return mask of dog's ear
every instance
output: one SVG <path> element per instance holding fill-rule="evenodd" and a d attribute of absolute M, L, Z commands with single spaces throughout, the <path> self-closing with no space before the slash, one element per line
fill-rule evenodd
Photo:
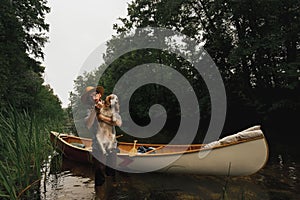
<path fill-rule="evenodd" d="M 107 107 L 111 105 L 111 96 L 110 95 L 106 97 L 105 102 L 105 106 Z"/>

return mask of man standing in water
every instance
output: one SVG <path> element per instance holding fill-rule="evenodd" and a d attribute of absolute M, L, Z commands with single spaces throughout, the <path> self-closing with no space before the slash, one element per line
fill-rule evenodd
<path fill-rule="evenodd" d="M 115 140 L 115 148 L 107 155 L 103 155 L 103 153 L 100 149 L 96 136 L 98 125 L 98 121 L 102 120 L 103 121 L 112 125 L 116 125 L 109 116 L 107 117 L 100 114 L 98 112 L 103 105 L 103 101 L 101 99 L 104 93 L 104 89 L 101 85 L 96 87 L 88 86 L 85 91 L 81 98 L 82 103 L 88 106 L 88 110 L 87 114 L 85 118 L 85 124 L 90 131 L 92 132 L 93 136 L 92 153 L 95 159 L 95 185 L 96 197 L 102 199 L 106 199 L 112 189 L 112 185 L 115 180 L 115 170 L 113 167 L 116 162 L 116 156 L 117 148 L 116 150 L 117 145 Z M 104 162 L 108 164 L 109 165 L 105 165 Z"/>

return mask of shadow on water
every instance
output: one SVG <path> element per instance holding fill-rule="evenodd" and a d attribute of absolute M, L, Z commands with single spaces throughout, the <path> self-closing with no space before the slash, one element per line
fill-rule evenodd
<path fill-rule="evenodd" d="M 299 159 L 299 153 L 295 153 L 295 149 L 290 149 L 293 153 L 285 149 L 280 148 L 280 151 L 273 149 L 270 153 L 269 161 L 264 168 L 254 175 L 241 177 L 208 176 L 180 174 L 153 173 L 139 174 L 117 173 L 117 185 L 110 199 L 152 199 L 170 199 L 174 200 L 185 199 L 217 200 L 224 199 L 236 199 L 291 200 L 299 199 Z M 94 171 L 93 166 L 77 163 L 63 158 L 61 167 L 57 168 L 52 166 L 46 180 L 41 185 L 40 189 L 41 199 L 95 199 L 94 184 Z M 54 157 L 51 163 L 57 162 Z M 227 181 L 226 191 L 223 190 Z"/>
<path fill-rule="evenodd" d="M 40 191 L 41 199 L 48 200 L 57 199 L 61 200 L 74 199 L 89 199 L 89 200 L 94 198 L 94 183 L 93 176 L 94 170 L 92 166 L 74 162 L 67 159 L 62 158 L 60 154 L 51 159 L 50 166 L 47 167 L 50 169 L 46 170 L 50 173 L 43 177 L 40 186 Z"/>

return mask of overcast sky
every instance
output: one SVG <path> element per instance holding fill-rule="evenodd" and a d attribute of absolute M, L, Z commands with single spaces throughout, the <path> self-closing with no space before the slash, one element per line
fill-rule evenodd
<path fill-rule="evenodd" d="M 47 4 L 51 7 L 51 11 L 46 18 L 46 22 L 50 24 L 50 30 L 48 34 L 49 40 L 44 50 L 45 56 L 44 64 L 46 68 L 45 73 L 45 82 L 53 88 L 55 94 L 59 97 L 62 102 L 63 107 L 67 107 L 68 103 L 69 93 L 73 88 L 73 81 L 77 76 L 84 62 L 94 49 L 110 39 L 112 34 L 115 34 L 112 28 L 114 23 L 121 23 L 117 18 L 127 16 L 127 4 L 130 0 L 109 0 L 104 1 L 100 0 L 49 0 Z"/>

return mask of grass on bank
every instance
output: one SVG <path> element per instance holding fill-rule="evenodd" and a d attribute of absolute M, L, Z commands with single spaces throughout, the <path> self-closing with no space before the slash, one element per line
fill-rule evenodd
<path fill-rule="evenodd" d="M 44 162 L 53 151 L 49 138 L 49 131 L 59 125 L 58 123 L 40 118 L 38 116 L 30 115 L 26 112 L 19 112 L 15 109 L 11 108 L 0 112 L 0 199 L 33 199 L 32 192 L 28 189 L 37 184 L 41 177 Z"/>

